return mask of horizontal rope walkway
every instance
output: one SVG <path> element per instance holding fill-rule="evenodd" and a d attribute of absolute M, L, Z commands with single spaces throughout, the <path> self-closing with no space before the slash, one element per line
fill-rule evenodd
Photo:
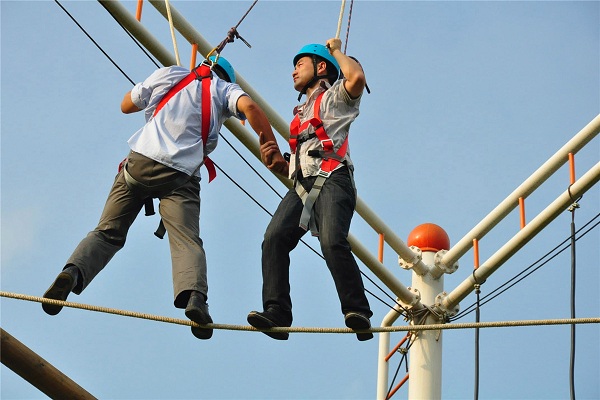
<path fill-rule="evenodd" d="M 532 320 L 467 323 L 437 324 L 409 326 L 374 327 L 368 330 L 373 333 L 390 332 L 462 329 L 479 328 L 516 327 L 529 326 L 556 325 L 589 324 L 600 324 L 600 317 L 590 317 L 587 318 Z M 136 318 L 189 326 L 199 326 L 194 322 L 188 320 L 159 316 L 143 313 L 77 303 L 15 293 L 0 291 L 0 296 L 3 297 L 62 306 Z M 348 328 L 293 327 L 275 328 L 259 330 L 251 326 L 244 325 L 216 324 L 205 324 L 205 326 L 215 329 L 241 331 L 307 333 L 356 333 Z"/>

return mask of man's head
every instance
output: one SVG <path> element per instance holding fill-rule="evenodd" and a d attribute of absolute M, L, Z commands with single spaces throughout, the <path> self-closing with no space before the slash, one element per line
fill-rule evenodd
<path fill-rule="evenodd" d="M 302 94 L 321 79 L 326 78 L 331 85 L 338 79 L 340 70 L 339 65 L 333 56 L 329 52 L 325 46 L 320 44 L 309 44 L 302 47 L 293 59 L 294 69 L 293 77 L 294 79 L 294 88 Z"/>
<path fill-rule="evenodd" d="M 217 59 L 214 55 L 208 58 L 213 64 L 213 69 L 220 78 L 225 80 L 231 83 L 236 83 L 235 72 L 232 66 L 225 58 L 221 56 Z M 214 63 L 216 58 L 217 62 L 215 65 Z"/>

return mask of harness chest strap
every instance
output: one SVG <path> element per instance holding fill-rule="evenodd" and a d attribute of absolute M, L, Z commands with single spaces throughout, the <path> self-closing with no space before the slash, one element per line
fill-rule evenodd
<path fill-rule="evenodd" d="M 318 230 L 312 217 L 314 204 L 326 180 L 339 164 L 343 162 L 348 149 L 348 135 L 336 153 L 334 150 L 333 141 L 327 134 L 320 118 L 320 108 L 322 97 L 325 92 L 321 92 L 315 101 L 313 118 L 301 124 L 297 113 L 290 125 L 290 148 L 293 154 L 299 151 L 302 143 L 307 140 L 315 136 L 320 140 L 323 150 L 314 150 L 307 152 L 310 156 L 322 158 L 321 167 L 318 175 L 310 191 L 307 192 L 299 182 L 295 181 L 295 190 L 302 201 L 304 205 L 300 219 L 299 226 L 306 231 L 309 227 L 313 236 L 318 236 Z M 310 124 L 315 128 L 315 134 L 303 138 L 299 138 L 299 134 L 307 129 Z M 299 167 L 299 156 L 296 155 L 296 174 Z"/>

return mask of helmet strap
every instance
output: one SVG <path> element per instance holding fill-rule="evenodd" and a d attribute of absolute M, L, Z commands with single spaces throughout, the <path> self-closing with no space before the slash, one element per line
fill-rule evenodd
<path fill-rule="evenodd" d="M 307 90 L 315 85 L 315 83 L 316 83 L 322 79 L 329 79 L 329 75 L 316 75 L 318 74 L 317 69 L 317 60 L 316 55 L 312 55 L 313 67 L 313 77 L 303 88 L 300 92 L 299 96 L 297 101 L 300 101 L 302 95 L 306 94 Z"/>

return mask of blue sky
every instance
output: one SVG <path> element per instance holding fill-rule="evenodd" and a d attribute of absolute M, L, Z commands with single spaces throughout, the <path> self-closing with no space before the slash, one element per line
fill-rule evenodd
<path fill-rule="evenodd" d="M 600 2 L 588 1 L 479 2 L 355 1 L 347 50 L 362 62 L 372 94 L 365 95 L 350 139 L 359 197 L 403 239 L 421 223 L 432 222 L 445 228 L 453 245 L 600 112 Z M 143 114 L 123 115 L 118 106 L 131 85 L 53 1 L 1 1 L 1 290 L 41 297 L 81 238 L 95 227 L 119 162 L 127 153 L 127 140 L 143 123 Z M 353 335 L 293 334 L 285 343 L 254 332 L 217 331 L 209 342 L 194 339 L 188 327 L 67 308 L 54 318 L 45 314 L 38 303 L 1 298 L 1 327 L 100 399 L 372 399 L 376 392 L 378 339 L 359 343 Z M 208 258 L 210 312 L 216 323 L 245 324 L 248 311 L 261 308 L 260 242 L 269 217 L 221 173 L 214 182 L 202 185 L 201 232 Z M 297 95 L 291 83 L 292 57 L 304 43 L 323 42 L 335 35 L 341 2 L 271 1 L 260 0 L 237 30 L 252 45 L 251 49 L 238 40 L 225 48 L 223 55 L 284 119 L 290 119 Z M 480 399 L 560 399 L 569 397 L 569 326 L 486 329 L 480 332 Z M 132 227 L 126 246 L 81 296 L 70 296 L 70 301 L 185 319 L 172 305 L 169 246 L 152 235 L 159 219 L 140 216 Z M 483 321 L 569 318 L 571 256 L 566 251 L 527 279 L 481 308 Z M 291 283 L 295 326 L 344 327 L 332 280 L 323 261 L 303 245 L 292 253 Z M 62 3 L 127 74 L 137 83 L 156 68 L 96 1 Z M 474 331 L 456 330 L 443 333 L 443 399 L 473 398 L 474 380 Z M 252 2 L 180 1 L 169 2 L 213 45 L 217 45 L 248 9 Z M 504 265 L 481 287 L 484 296 L 542 257 L 570 234 L 571 214 L 566 211 Z M 599 237 L 597 228 L 577 242 L 577 317 L 600 316 Z M 577 326 L 576 393 L 579 399 L 600 399 L 600 329 L 597 324 Z M 279 200 L 222 140 L 212 159 L 268 209 L 273 212 Z M 525 202 L 531 220 L 568 187 L 569 172 L 563 167 Z M 482 263 L 519 230 L 519 213 L 513 212 L 479 243 Z M 45 396 L 3 365 L 0 397 L 8 399 L 37 399 Z M 141 22 L 169 49 L 173 48 L 167 21 L 146 1 Z M 598 184 L 581 199 L 575 220 L 578 229 L 599 213 Z M 600 160 L 598 137 L 575 156 L 578 177 Z M 471 274 L 473 252 L 465 254 L 456 273 L 445 277 L 445 291 L 450 291 Z M 377 235 L 356 215 L 351 232 L 376 255 Z M 411 285 L 410 273 L 399 268 L 396 255 L 386 245 L 384 263 L 406 287 Z M 222 133 L 283 194 L 284 189 L 224 127 Z M 377 326 L 390 308 L 369 295 Z M 179 51 L 183 65 L 189 65 L 190 46 L 179 36 Z M 475 301 L 472 294 L 460 305 L 464 309 Z M 368 280 L 366 288 L 386 299 Z M 392 346 L 404 336 L 399 332 L 391 337 Z M 122 3 L 133 13 L 137 2 Z M 457 322 L 473 322 L 473 313 Z M 340 36 L 345 40 L 347 13 Z M 405 387 L 393 398 L 406 398 Z M 398 365 L 392 359 L 390 377 Z M 374 275 L 360 263 L 363 273 Z"/>

